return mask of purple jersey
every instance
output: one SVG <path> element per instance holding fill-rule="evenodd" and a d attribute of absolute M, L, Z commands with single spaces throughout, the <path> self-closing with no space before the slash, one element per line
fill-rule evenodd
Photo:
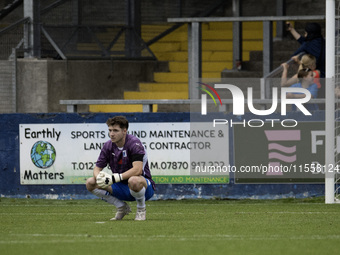
<path fill-rule="evenodd" d="M 142 176 L 150 180 L 154 189 L 155 189 L 155 184 L 152 178 L 149 168 L 147 154 L 144 147 L 139 139 L 133 135 L 127 134 L 123 148 L 118 148 L 117 145 L 110 140 L 106 142 L 101 150 L 100 154 L 96 163 L 96 166 L 100 168 L 105 168 L 109 164 L 110 168 L 113 173 L 122 173 L 132 168 L 132 160 L 135 155 L 143 155 L 143 171 Z"/>

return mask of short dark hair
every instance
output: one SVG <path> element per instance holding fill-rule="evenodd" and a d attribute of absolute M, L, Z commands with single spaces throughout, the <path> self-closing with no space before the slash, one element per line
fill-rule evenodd
<path fill-rule="evenodd" d="M 106 122 L 107 125 L 109 126 L 120 125 L 118 126 L 122 129 L 126 128 L 127 130 L 129 126 L 129 123 L 127 119 L 123 116 L 116 116 L 112 118 L 109 118 Z"/>
<path fill-rule="evenodd" d="M 307 76 L 309 73 L 310 72 L 313 70 L 309 68 L 304 68 L 298 71 L 298 78 L 301 79 Z"/>

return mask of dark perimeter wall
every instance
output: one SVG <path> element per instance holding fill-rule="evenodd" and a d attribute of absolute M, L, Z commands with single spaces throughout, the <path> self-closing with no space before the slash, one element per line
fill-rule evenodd
<path fill-rule="evenodd" d="M 72 99 L 123 99 L 123 91 L 133 91 L 138 90 L 138 82 L 153 82 L 153 72 L 158 71 L 168 71 L 168 63 L 156 61 L 109 61 L 79 60 L 48 60 L 26 59 L 19 59 L 17 67 L 17 84 L 18 112 L 23 113 L 54 112 L 66 112 L 66 105 L 59 105 L 59 100 Z M 80 106 L 79 111 L 88 111 L 87 106 Z"/>

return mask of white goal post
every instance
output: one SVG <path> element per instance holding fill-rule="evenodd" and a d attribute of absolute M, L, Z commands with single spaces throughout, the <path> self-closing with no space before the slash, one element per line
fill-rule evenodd
<path fill-rule="evenodd" d="M 336 70 L 338 60 L 340 52 L 336 47 L 339 40 L 339 36 L 336 30 L 336 26 L 338 15 L 336 18 L 336 12 L 339 13 L 339 0 L 326 0 L 326 66 L 326 77 L 325 81 L 326 89 L 325 99 L 326 97 L 325 126 L 326 135 L 325 140 L 325 164 L 326 168 L 325 175 L 325 203 L 330 204 L 338 202 L 338 191 L 337 187 L 338 175 L 331 171 L 329 171 L 329 166 L 334 166 L 340 163 L 336 160 L 338 152 L 336 144 L 337 122 L 339 121 L 336 117 L 338 113 L 335 106 L 335 86 L 339 81 L 336 80 L 340 77 L 340 70 Z M 337 9 L 336 6 L 336 1 L 337 3 Z"/>

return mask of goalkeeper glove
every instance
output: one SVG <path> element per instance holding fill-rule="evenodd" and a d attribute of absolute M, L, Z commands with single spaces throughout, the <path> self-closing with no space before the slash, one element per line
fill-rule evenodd
<path fill-rule="evenodd" d="M 114 183 L 119 182 L 123 180 L 122 175 L 122 174 L 115 173 L 111 175 L 107 173 L 103 172 L 100 172 L 97 176 L 96 181 L 99 187 L 104 188 L 105 188 L 112 185 Z"/>

